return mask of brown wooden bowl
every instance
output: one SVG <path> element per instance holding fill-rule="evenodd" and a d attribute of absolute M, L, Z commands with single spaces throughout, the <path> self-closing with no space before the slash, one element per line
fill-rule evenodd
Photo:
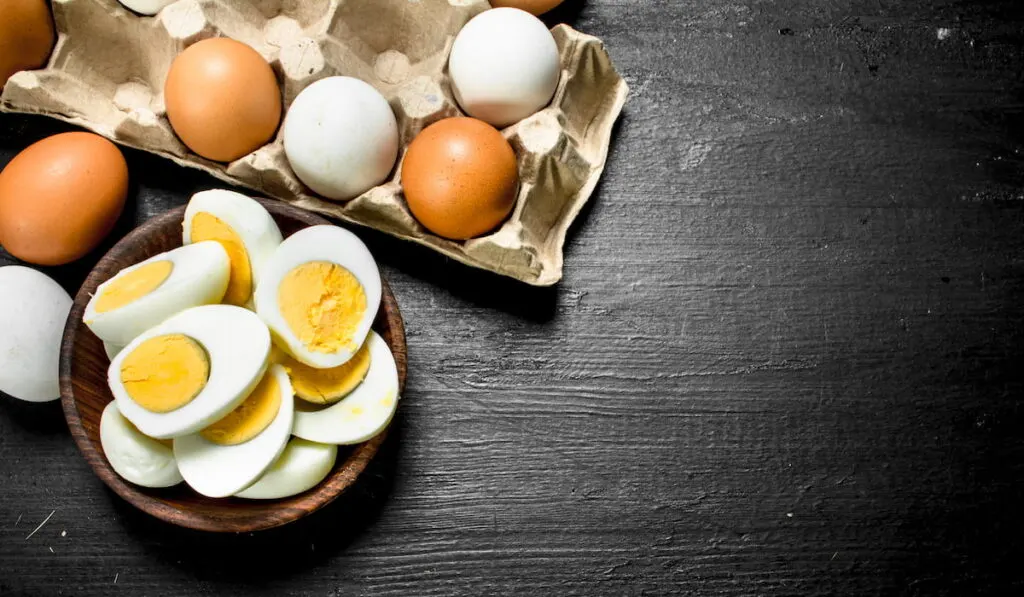
<path fill-rule="evenodd" d="M 105 405 L 113 400 L 107 384 L 108 360 L 101 341 L 82 323 L 84 309 L 99 285 L 126 267 L 182 245 L 182 225 L 185 207 L 180 207 L 153 218 L 123 238 L 100 261 L 87 278 L 75 298 L 64 333 L 60 361 L 60 381 L 62 405 L 71 434 L 86 460 L 103 482 L 119 495 L 138 508 L 169 523 L 198 530 L 218 532 L 249 532 L 277 527 L 296 520 L 330 503 L 353 483 L 377 452 L 387 433 L 386 429 L 369 441 L 350 447 L 339 447 L 338 461 L 329 476 L 315 488 L 293 497 L 275 500 L 246 500 L 235 498 L 206 498 L 183 484 L 165 489 L 142 488 L 125 481 L 112 469 L 101 448 L 99 433 L 100 418 Z M 404 326 L 395 297 L 384 281 L 381 307 L 373 327 L 390 346 L 398 368 L 400 393 L 404 388 L 407 366 Z M 320 217 L 280 202 L 260 200 L 274 217 L 285 237 L 308 226 L 330 223 Z"/>

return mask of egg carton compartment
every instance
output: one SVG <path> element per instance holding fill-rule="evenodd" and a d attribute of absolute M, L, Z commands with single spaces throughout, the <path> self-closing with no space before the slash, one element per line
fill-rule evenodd
<path fill-rule="evenodd" d="M 462 114 L 452 94 L 446 70 L 448 55 L 457 32 L 474 16 L 490 7 L 486 0 L 177 0 L 152 17 L 138 16 L 113 0 L 52 0 L 58 41 L 45 69 L 15 73 L 0 95 L 0 111 L 44 114 L 78 125 L 122 144 L 161 155 L 185 166 L 201 169 L 225 181 L 345 222 L 367 226 L 432 248 L 461 262 L 539 286 L 555 284 L 562 276 L 564 239 L 568 228 L 591 195 L 604 167 L 613 126 L 629 91 L 599 40 L 561 24 L 552 30 L 561 58 L 561 79 L 550 106 L 502 131 L 516 151 L 521 178 L 516 207 L 507 221 L 489 235 L 463 242 L 445 240 L 424 229 L 408 211 L 399 181 L 406 147 L 421 129 L 441 119 Z M 189 45 L 214 36 L 232 37 L 253 47 L 271 63 L 282 89 L 285 110 L 302 89 L 320 79 L 335 75 L 354 76 L 371 84 L 387 98 L 398 118 L 403 149 L 393 173 L 386 182 L 345 203 L 319 198 L 296 178 L 285 157 L 280 129 L 272 142 L 229 164 L 211 162 L 192 153 L 175 135 L 166 116 L 162 90 L 170 64 Z"/>

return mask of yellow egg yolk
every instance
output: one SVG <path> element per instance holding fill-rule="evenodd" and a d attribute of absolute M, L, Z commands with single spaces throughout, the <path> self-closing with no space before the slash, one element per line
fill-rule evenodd
<path fill-rule="evenodd" d="M 268 372 L 249 396 L 237 407 L 223 418 L 201 431 L 202 437 L 215 444 L 227 446 L 236 445 L 249 441 L 265 430 L 273 421 L 277 415 L 282 403 L 281 389 L 276 376 Z"/>
<path fill-rule="evenodd" d="M 193 339 L 181 334 L 171 334 L 152 338 L 143 342 L 124 358 L 121 365 L 121 380 L 125 390 L 131 399 L 147 410 L 158 413 L 171 412 L 189 403 L 203 390 L 209 377 L 210 367 L 208 356 L 202 346 Z"/>
<path fill-rule="evenodd" d="M 338 367 L 326 369 L 319 369 L 307 366 L 287 356 L 280 361 L 288 373 L 297 396 L 306 401 L 317 404 L 331 404 L 340 400 L 357 387 L 365 378 L 370 365 L 369 348 L 364 344 L 349 361 Z"/>
<path fill-rule="evenodd" d="M 165 282 L 173 270 L 173 263 L 164 259 L 142 266 L 116 278 L 110 282 L 96 300 L 95 309 L 96 313 L 105 313 L 115 310 L 133 302 L 155 290 Z"/>
<path fill-rule="evenodd" d="M 343 348 L 353 350 L 357 349 L 353 336 L 367 309 L 366 296 L 362 286 L 353 274 L 343 267 L 329 262 L 317 261 L 303 264 L 290 271 L 283 279 L 278 289 L 278 306 L 287 325 L 309 351 L 331 354 Z"/>
<path fill-rule="evenodd" d="M 240 237 L 231 227 L 215 216 L 205 212 L 201 212 L 192 217 L 191 240 L 192 244 L 208 240 L 217 241 L 223 246 L 229 256 L 230 266 L 230 277 L 228 287 L 222 303 L 238 306 L 244 306 L 249 300 L 252 294 L 253 287 L 252 272 L 248 254 Z"/>

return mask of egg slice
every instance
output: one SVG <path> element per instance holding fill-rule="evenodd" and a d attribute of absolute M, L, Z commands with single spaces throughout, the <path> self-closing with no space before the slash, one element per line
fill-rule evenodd
<path fill-rule="evenodd" d="M 276 343 L 297 361 L 316 368 L 330 368 L 340 366 L 349 360 L 363 343 L 376 315 L 381 300 L 381 281 L 377 265 L 366 246 L 352 233 L 334 226 L 322 225 L 303 229 L 285 240 L 266 263 L 254 298 L 257 312 L 274 334 Z"/>
<path fill-rule="evenodd" d="M 325 369 L 318 369 L 302 364 L 286 354 L 272 355 L 271 359 L 283 365 L 288 373 L 297 397 L 309 403 L 323 405 L 336 403 L 361 384 L 369 371 L 370 359 L 368 343 L 364 344 L 349 361 L 337 367 Z"/>
<path fill-rule="evenodd" d="M 115 402 L 109 402 L 103 411 L 100 423 L 100 438 L 103 451 L 115 472 L 126 480 L 139 486 L 158 488 L 172 486 L 182 482 L 183 478 L 179 471 L 170 445 L 143 434 L 121 415 Z"/>
<path fill-rule="evenodd" d="M 174 453 L 180 470 L 187 483 L 198 492 L 209 497 L 226 497 L 234 494 L 251 484 L 271 466 L 284 450 L 292 429 L 294 409 L 293 392 L 287 374 L 281 366 L 272 365 L 262 380 L 244 402 L 225 417 L 198 433 L 176 438 L 174 442 Z"/>
<path fill-rule="evenodd" d="M 211 240 L 219 242 L 226 250 L 230 260 L 230 279 L 222 302 L 243 307 L 248 304 L 265 262 L 282 242 L 282 235 L 274 219 L 265 208 L 253 199 L 239 193 L 225 190 L 208 190 L 193 195 L 186 209 L 183 224 L 183 241 L 185 245 Z"/>
<path fill-rule="evenodd" d="M 244 400 L 258 383 L 267 368 L 271 342 L 268 329 L 253 312 L 238 307 L 222 305 L 208 305 L 185 310 L 142 334 L 126 346 L 112 361 L 108 370 L 108 382 L 121 413 L 146 435 L 159 439 L 173 438 L 199 431 L 228 414 Z"/>
<path fill-rule="evenodd" d="M 171 316 L 188 308 L 220 302 L 228 286 L 230 268 L 228 254 L 220 244 L 215 242 L 204 242 L 178 248 L 153 257 L 123 270 L 111 279 L 100 285 L 86 307 L 83 318 L 84 322 L 101 340 L 115 346 L 125 346 L 140 334 Z"/>
<path fill-rule="evenodd" d="M 398 374 L 394 359 L 386 342 L 377 334 L 371 331 L 366 339 L 369 350 L 370 366 L 365 378 L 359 386 L 337 404 L 318 409 L 301 402 L 297 403 L 293 432 L 295 436 L 312 441 L 331 444 L 357 444 L 374 437 L 389 424 L 397 408 L 398 394 Z"/>
<path fill-rule="evenodd" d="M 293 437 L 288 443 L 283 452 L 273 464 L 257 481 L 247 488 L 235 494 L 238 497 L 249 499 L 276 499 L 293 496 L 313 488 L 323 480 L 334 467 L 338 449 L 336 445 L 323 444 Z"/>

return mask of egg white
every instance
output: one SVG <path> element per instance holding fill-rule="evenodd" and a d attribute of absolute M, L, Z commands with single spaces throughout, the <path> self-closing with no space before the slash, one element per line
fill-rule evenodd
<path fill-rule="evenodd" d="M 139 336 L 125 347 L 112 361 L 108 370 L 108 383 L 122 414 L 145 434 L 158 439 L 169 439 L 196 432 L 220 419 L 243 401 L 258 383 L 267 369 L 271 343 L 269 330 L 253 312 L 239 307 L 224 305 L 207 305 L 185 310 Z M 182 334 L 197 341 L 207 351 L 210 367 L 209 378 L 205 386 L 193 400 L 178 409 L 165 413 L 158 413 L 147 410 L 130 398 L 121 380 L 121 367 L 124 360 L 143 342 L 151 338 L 168 334 Z"/>
<path fill-rule="evenodd" d="M 299 438 L 291 438 L 283 452 L 273 464 L 258 480 L 247 488 L 235 494 L 238 497 L 249 499 L 276 499 L 293 496 L 313 488 L 323 480 L 335 466 L 338 448 L 336 445 L 318 443 Z"/>
<path fill-rule="evenodd" d="M 307 228 L 295 233 L 284 241 L 265 264 L 263 276 L 254 296 L 256 311 L 279 340 L 279 346 L 300 362 L 315 368 L 330 368 L 339 366 L 351 359 L 356 349 L 364 342 L 379 309 L 382 291 L 380 274 L 376 262 L 365 245 L 353 233 L 335 226 L 321 225 Z M 353 347 L 342 347 L 333 353 L 323 353 L 308 350 L 288 325 L 282 314 L 278 299 L 279 286 L 286 275 L 301 264 L 322 261 L 336 264 L 350 271 L 362 286 L 366 297 L 366 309 L 352 337 Z"/>
<path fill-rule="evenodd" d="M 371 331 L 366 339 L 370 353 L 370 366 L 364 381 L 342 400 L 326 408 L 313 411 L 296 411 L 293 433 L 297 437 L 321 443 L 345 445 L 361 443 L 377 435 L 389 424 L 397 409 L 399 384 L 397 368 L 387 343 L 376 333 Z"/>
<path fill-rule="evenodd" d="M 115 402 L 109 402 L 103 411 L 100 423 L 100 438 L 103 451 L 108 461 L 117 474 L 126 480 L 137 485 L 154 488 L 169 487 L 182 482 L 183 478 L 178 469 L 171 447 L 140 433 L 121 414 Z"/>
<path fill-rule="evenodd" d="M 252 275 L 253 289 L 258 284 L 264 264 L 282 242 L 282 234 L 273 217 L 260 203 L 249 197 L 233 191 L 216 189 L 199 192 L 192 196 L 186 208 L 183 224 L 183 241 L 186 245 L 191 243 L 192 223 L 195 216 L 200 213 L 207 213 L 215 216 L 231 228 L 241 240 L 247 254 Z"/>
<path fill-rule="evenodd" d="M 67 292 L 53 280 L 36 270 L 21 266 L 0 266 L 0 391 L 19 399 L 31 402 L 47 402 L 60 398 L 59 377 L 59 355 L 62 337 L 72 302 Z"/>
<path fill-rule="evenodd" d="M 86 307 L 83 318 L 86 325 L 104 342 L 117 346 L 125 346 L 140 334 L 178 312 L 192 307 L 218 303 L 223 297 L 228 285 L 230 267 L 227 253 L 218 242 L 207 241 L 181 247 L 158 255 L 123 270 L 106 282 L 100 285 Z M 119 308 L 103 313 L 96 313 L 95 304 L 108 286 L 122 276 L 156 261 L 171 261 L 173 268 L 167 279 L 153 291 Z"/>
<path fill-rule="evenodd" d="M 276 377 L 282 395 L 280 409 L 269 426 L 252 439 L 240 444 L 229 446 L 212 443 L 197 432 L 174 439 L 174 455 L 185 481 L 199 493 L 209 497 L 224 497 L 232 495 L 253 483 L 274 463 L 284 450 L 291 433 L 294 411 L 294 401 L 292 387 L 284 368 L 274 364 L 266 373 Z"/>
<path fill-rule="evenodd" d="M 107 356 L 109 360 L 113 360 L 123 349 L 123 346 L 114 345 L 104 341 L 103 345 L 104 351 Z"/>

